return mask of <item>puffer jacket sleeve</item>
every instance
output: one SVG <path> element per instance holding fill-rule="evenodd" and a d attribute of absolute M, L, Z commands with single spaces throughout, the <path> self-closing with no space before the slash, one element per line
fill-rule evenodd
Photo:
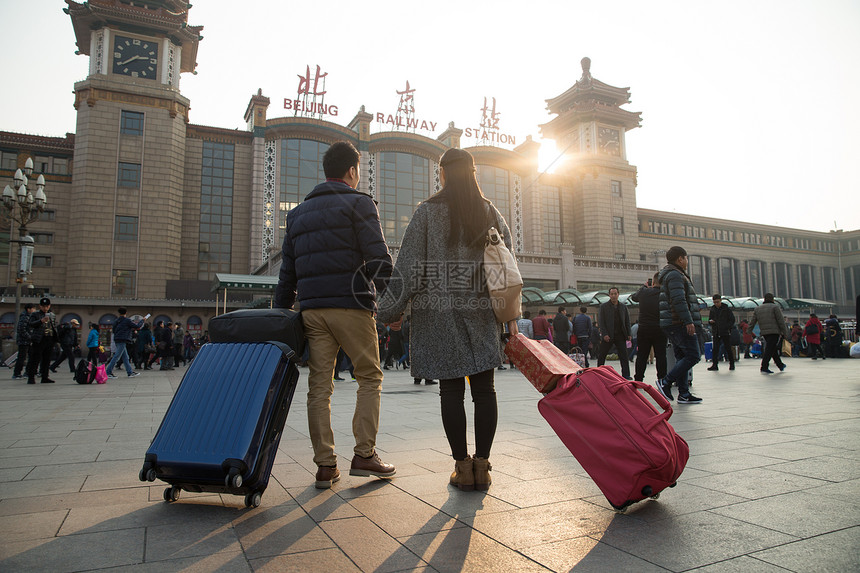
<path fill-rule="evenodd" d="M 378 210 L 371 197 L 360 194 L 354 210 L 354 224 L 359 248 L 365 261 L 364 268 L 365 276 L 372 280 L 377 292 L 380 293 L 384 291 L 392 274 L 392 260 L 385 241 L 380 222 Z"/>
<path fill-rule="evenodd" d="M 422 282 L 421 276 L 427 256 L 427 234 L 428 230 L 427 209 L 423 206 L 419 206 L 405 231 L 393 273 L 390 280 L 378 303 L 378 317 L 384 323 L 392 322 L 404 311 L 410 299 L 416 294 Z"/>
<path fill-rule="evenodd" d="M 678 271 L 666 273 L 669 306 L 673 315 L 677 316 L 683 325 L 694 323 L 688 304 L 687 295 L 685 287 L 684 276 Z"/>
<path fill-rule="evenodd" d="M 20 316 L 18 321 L 16 335 L 17 333 L 17 343 L 20 345 L 30 344 L 31 338 L 29 315 L 25 313 Z"/>
<path fill-rule="evenodd" d="M 276 287 L 273 305 L 276 308 L 291 308 L 295 302 L 297 292 L 296 288 L 297 282 L 295 267 L 295 256 L 293 250 L 293 246 L 289 238 L 289 230 L 287 230 L 282 248 L 282 256 L 281 265 L 279 273 L 279 281 Z"/>

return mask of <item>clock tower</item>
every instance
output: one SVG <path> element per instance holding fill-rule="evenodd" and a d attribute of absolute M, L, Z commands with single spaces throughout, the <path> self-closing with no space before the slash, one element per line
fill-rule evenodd
<path fill-rule="evenodd" d="M 547 110 L 557 116 L 540 127 L 543 137 L 555 140 L 557 148 L 564 151 L 566 160 L 558 173 L 568 181 L 565 187 L 573 191 L 561 197 L 562 222 L 565 241 L 574 243 L 575 254 L 610 259 L 639 260 L 638 219 L 635 194 L 636 180 L 636 168 L 627 162 L 625 143 L 626 132 L 641 125 L 640 112 L 631 112 L 620 108 L 630 101 L 629 88 L 613 87 L 592 77 L 589 58 L 582 58 L 582 76 L 572 87 L 557 97 L 547 100 Z"/>
<path fill-rule="evenodd" d="M 71 198 L 67 201 L 70 214 L 69 244 L 66 260 L 68 284 L 80 285 L 79 297 L 160 299 L 165 297 L 166 281 L 179 278 L 185 172 L 186 132 L 190 102 L 179 91 L 180 74 L 194 71 L 202 27 L 188 25 L 188 2 L 177 0 L 148 0 L 142 3 L 125 0 L 65 1 L 75 34 L 79 54 L 90 56 L 88 77 L 74 85 L 77 118 Z"/>

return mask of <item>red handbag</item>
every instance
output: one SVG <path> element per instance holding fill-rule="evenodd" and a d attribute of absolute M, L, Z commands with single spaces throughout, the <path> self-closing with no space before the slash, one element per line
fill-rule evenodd
<path fill-rule="evenodd" d="M 554 388 L 559 379 L 566 375 L 578 371 L 581 367 L 555 346 L 549 340 L 532 340 L 520 332 L 509 340 L 505 348 L 505 353 L 511 361 L 539 391 L 544 393 L 549 392 Z"/>

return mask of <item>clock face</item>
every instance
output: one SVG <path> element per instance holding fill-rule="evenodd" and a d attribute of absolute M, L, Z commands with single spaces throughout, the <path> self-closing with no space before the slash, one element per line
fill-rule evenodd
<path fill-rule="evenodd" d="M 113 66 L 113 73 L 126 75 L 137 78 L 154 79 L 157 74 L 158 52 L 158 45 L 153 41 L 125 37 L 117 35 L 114 41 Z"/>
<path fill-rule="evenodd" d="M 599 151 L 604 154 L 616 156 L 621 156 L 620 139 L 620 134 L 618 130 L 604 127 L 600 127 L 598 130 L 598 141 Z"/>

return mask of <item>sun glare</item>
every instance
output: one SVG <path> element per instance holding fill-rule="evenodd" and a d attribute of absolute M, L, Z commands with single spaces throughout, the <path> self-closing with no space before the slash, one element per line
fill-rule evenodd
<path fill-rule="evenodd" d="M 539 139 L 540 147 L 538 153 L 538 172 L 554 173 L 563 163 L 563 158 L 560 157 L 560 151 L 558 150 L 554 141 L 547 139 Z"/>

